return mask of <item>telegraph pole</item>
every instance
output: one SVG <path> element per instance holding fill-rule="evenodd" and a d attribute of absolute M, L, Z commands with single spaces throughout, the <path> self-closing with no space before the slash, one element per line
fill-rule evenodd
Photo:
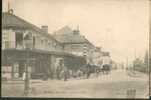
<path fill-rule="evenodd" d="M 7 9 L 9 13 L 10 9 L 10 1 L 8 0 L 8 9 Z"/>
<path fill-rule="evenodd" d="M 126 59 L 126 67 L 128 70 L 128 64 L 129 66 L 128 61 L 128 56 Z"/>
<path fill-rule="evenodd" d="M 25 74 L 26 72 L 25 76 L 25 80 L 24 93 L 25 96 L 28 96 L 29 90 L 29 78 L 28 73 L 29 75 L 28 70 L 28 59 L 25 65 Z"/>
<path fill-rule="evenodd" d="M 138 58 L 136 56 L 136 47 L 134 50 L 134 59 Z"/>
<path fill-rule="evenodd" d="M 28 96 L 29 92 L 29 69 L 28 71 L 29 67 L 29 62 L 30 54 L 29 56 L 30 51 L 30 47 L 28 47 L 32 42 L 31 43 L 32 40 L 29 34 L 28 34 L 24 37 L 25 43 L 26 56 L 27 54 L 26 58 L 25 69 L 25 78 L 24 91 L 24 95 L 27 96 Z"/>
<path fill-rule="evenodd" d="M 134 50 L 134 61 L 135 61 L 137 57 L 136 56 L 136 47 Z M 133 71 L 135 74 L 135 66 L 133 62 Z"/>

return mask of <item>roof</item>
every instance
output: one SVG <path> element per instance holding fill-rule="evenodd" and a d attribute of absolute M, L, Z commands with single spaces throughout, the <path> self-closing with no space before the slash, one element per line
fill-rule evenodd
<path fill-rule="evenodd" d="M 8 12 L 3 12 L 2 15 L 2 28 L 7 28 L 12 27 L 10 28 L 15 28 L 20 29 L 18 28 L 27 29 L 31 29 L 46 36 L 47 37 L 48 37 L 56 41 L 56 39 L 52 37 L 49 33 L 45 33 L 38 27 L 30 23 L 19 17 L 14 15 L 15 14 L 6 13 Z"/>
<path fill-rule="evenodd" d="M 3 13 L 2 14 L 2 27 L 14 27 L 21 28 L 30 29 L 28 28 L 34 29 L 40 31 L 40 29 L 34 25 L 26 21 L 19 17 L 14 15 L 15 14 L 12 14 L 5 12 Z"/>
<path fill-rule="evenodd" d="M 29 53 L 36 53 L 49 55 L 53 55 L 64 56 L 77 57 L 81 58 L 82 57 L 83 59 L 83 56 L 80 56 L 69 53 L 60 51 L 49 51 L 37 49 L 31 49 L 33 50 L 29 50 L 28 49 Z M 27 51 L 26 49 L 18 50 L 20 49 L 8 48 L 10 49 L 6 49 L 2 51 L 4 55 L 6 52 L 6 54 L 10 53 L 11 54 L 17 53 L 17 54 L 25 52 L 24 53 L 28 52 Z M 24 57 L 24 56 L 23 55 L 23 57 Z"/>
<path fill-rule="evenodd" d="M 79 34 L 74 34 L 72 29 L 67 26 L 64 27 L 54 33 L 54 35 L 53 35 L 56 40 L 62 43 L 67 43 L 65 44 L 70 43 L 70 44 L 77 43 L 88 43 L 92 45 L 92 43 L 91 43 L 83 36 Z"/>
<path fill-rule="evenodd" d="M 68 34 L 73 33 L 72 29 L 68 26 L 64 26 L 64 27 L 54 32 L 54 34 L 58 35 L 63 34 Z"/>
<path fill-rule="evenodd" d="M 110 56 L 110 52 L 104 51 L 101 52 L 103 56 Z"/>

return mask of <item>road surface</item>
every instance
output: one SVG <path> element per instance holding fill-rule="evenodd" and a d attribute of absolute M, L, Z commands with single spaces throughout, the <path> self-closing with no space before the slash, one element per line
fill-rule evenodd
<path fill-rule="evenodd" d="M 136 94 L 135 97 L 138 98 L 147 98 L 149 93 L 148 83 L 148 76 L 144 74 L 136 72 L 135 74 L 124 70 L 114 70 L 108 75 L 101 75 L 98 77 L 91 76 L 90 79 L 69 79 L 68 81 L 58 80 L 54 80 L 42 81 L 33 83 L 30 85 L 32 89 L 29 95 L 29 97 L 64 97 L 75 98 L 73 97 L 80 98 L 124 98 L 128 97 L 127 94 L 127 90 L 136 90 Z M 20 92 L 18 93 L 23 93 L 23 84 L 13 84 L 15 85 L 9 84 L 2 84 L 2 96 L 14 96 L 14 95 L 8 92 L 12 88 L 14 90 Z M 15 93 L 16 96 L 23 96 L 20 94 L 16 95 Z M 9 86 L 9 90 L 8 88 Z"/>

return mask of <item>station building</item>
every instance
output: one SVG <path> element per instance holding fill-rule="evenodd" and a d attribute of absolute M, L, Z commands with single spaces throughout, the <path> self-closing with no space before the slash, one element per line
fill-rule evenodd
<path fill-rule="evenodd" d="M 41 26 L 41 28 L 36 26 L 17 16 L 11 12 L 3 12 L 2 15 L 2 65 L 2 76 L 12 79 L 15 79 L 22 78 L 22 76 L 25 71 L 25 67 L 28 67 L 29 71 L 31 74 L 31 78 L 37 77 L 37 76 L 41 77 L 44 74 L 50 77 L 51 78 L 55 78 L 56 76 L 56 70 L 58 66 L 57 63 L 61 60 L 65 61 L 64 62 L 65 66 L 72 70 L 77 70 L 81 67 L 86 65 L 86 63 L 94 63 L 93 59 L 97 58 L 97 59 L 101 56 L 100 54 L 104 53 L 97 49 L 97 51 L 95 46 L 80 33 L 79 29 L 73 30 L 67 26 L 64 27 L 56 31 L 52 34 L 51 35 L 48 31 L 48 27 L 47 25 Z M 99 55 L 99 57 L 96 56 Z"/>
<path fill-rule="evenodd" d="M 29 68 L 28 68 L 31 73 L 31 76 L 43 74 L 47 74 L 49 76 L 53 78 L 55 74 L 55 63 L 58 61 L 56 60 L 65 59 L 66 66 L 70 66 L 74 63 L 81 64 L 83 64 L 85 61 L 83 57 L 72 54 L 68 52 L 64 52 L 63 49 L 63 45 L 51 35 L 48 32 L 48 26 L 43 26 L 40 28 L 32 24 L 17 16 L 12 13 L 8 12 L 4 12 L 3 14 L 2 12 L 2 72 L 2 76 L 5 75 L 10 79 L 21 78 L 25 69 L 25 65 L 27 64 Z M 30 41 L 28 41 L 24 40 L 28 37 Z"/>

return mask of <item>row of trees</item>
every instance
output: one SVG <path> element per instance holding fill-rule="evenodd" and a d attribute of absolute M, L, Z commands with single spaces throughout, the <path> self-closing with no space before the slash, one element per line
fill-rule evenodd
<path fill-rule="evenodd" d="M 149 58 L 148 51 L 146 51 L 144 58 L 144 60 L 139 59 L 141 58 L 136 58 L 133 62 L 133 66 L 134 70 L 147 73 L 149 72 Z"/>

